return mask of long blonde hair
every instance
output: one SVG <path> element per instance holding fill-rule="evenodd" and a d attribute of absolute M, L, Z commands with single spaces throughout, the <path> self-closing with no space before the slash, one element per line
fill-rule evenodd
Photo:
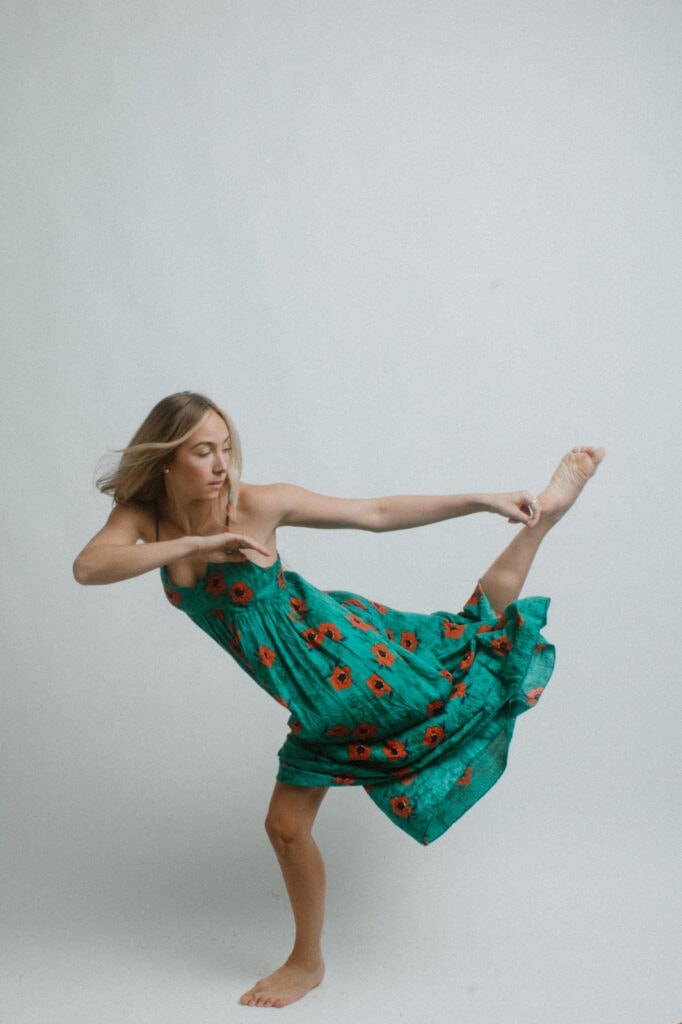
<path fill-rule="evenodd" d="M 206 396 L 188 391 L 183 391 L 168 396 L 157 403 L 137 430 L 127 447 L 123 449 L 117 467 L 97 478 L 96 485 L 103 493 L 110 494 L 116 504 L 139 504 L 149 508 L 158 514 L 160 501 L 165 495 L 163 471 L 171 462 L 175 451 L 198 429 L 213 411 L 224 420 L 229 432 L 231 448 L 230 468 L 225 487 L 225 493 L 221 492 L 220 499 L 236 508 L 242 464 L 241 446 L 237 430 L 230 417 Z"/>

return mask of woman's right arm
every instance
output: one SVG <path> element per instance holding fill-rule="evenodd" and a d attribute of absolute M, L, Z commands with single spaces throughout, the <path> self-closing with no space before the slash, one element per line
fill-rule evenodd
<path fill-rule="evenodd" d="M 164 541 L 139 544 L 139 540 L 146 539 L 152 519 L 140 510 L 129 506 L 116 506 L 112 511 L 106 524 L 88 543 L 76 558 L 73 565 L 73 573 L 77 582 L 84 585 L 107 584 L 117 582 L 138 576 L 183 557 L 196 553 L 195 538 L 185 537 Z"/>
<path fill-rule="evenodd" d="M 133 507 L 120 505 L 113 509 L 106 524 L 88 543 L 76 558 L 73 565 L 73 574 L 78 583 L 85 585 L 108 584 L 130 579 L 189 556 L 195 556 L 206 562 L 221 562 L 243 561 L 245 556 L 239 552 L 243 548 L 253 549 L 266 556 L 270 553 L 265 547 L 248 536 L 225 531 L 214 535 L 182 536 L 171 540 L 155 541 L 150 539 L 156 533 L 153 516 Z"/>

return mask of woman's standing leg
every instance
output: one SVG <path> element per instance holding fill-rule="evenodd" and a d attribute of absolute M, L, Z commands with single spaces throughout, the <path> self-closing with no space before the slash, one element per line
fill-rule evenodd
<path fill-rule="evenodd" d="M 585 484 L 595 472 L 605 453 L 603 448 L 584 447 L 574 449 L 562 459 L 549 484 L 536 500 L 541 515 L 536 525 L 523 528 L 482 577 L 481 584 L 493 608 L 498 614 L 504 611 L 507 605 L 518 598 L 540 544 L 551 528 L 556 524 L 575 501 Z"/>
<path fill-rule="evenodd" d="M 280 865 L 293 911 L 296 929 L 294 945 L 291 954 L 279 970 L 256 983 L 240 1000 L 243 1005 L 263 1007 L 282 1007 L 299 999 L 322 981 L 324 970 L 321 947 L 321 936 L 324 917 L 325 891 L 325 868 L 320 852 L 312 837 L 312 826 L 327 789 L 322 787 L 299 787 L 276 782 L 265 825 Z"/>

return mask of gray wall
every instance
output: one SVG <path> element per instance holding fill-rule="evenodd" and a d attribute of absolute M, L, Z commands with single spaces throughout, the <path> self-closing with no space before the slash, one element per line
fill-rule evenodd
<path fill-rule="evenodd" d="M 155 400 L 181 387 L 204 390 L 231 410 L 243 433 L 248 481 L 287 479 L 323 492 L 348 495 L 541 487 L 562 451 L 576 443 L 603 443 L 610 453 L 597 481 L 541 552 L 529 590 L 554 596 L 548 636 L 559 646 L 558 668 L 540 708 L 520 721 L 506 778 L 451 833 L 425 852 L 393 828 L 359 791 L 330 793 L 317 829 L 330 871 L 327 986 L 296 1010 L 296 1021 L 344 1019 L 371 1004 L 413 1020 L 517 1021 L 562 1024 L 677 1020 L 680 915 L 679 446 L 676 411 L 680 364 L 680 6 L 674 2 L 364 2 L 66 2 L 6 3 L 1 17 L 4 209 L 3 449 L 2 735 L 6 951 L 2 1010 L 11 1024 L 224 1020 L 240 991 L 284 956 L 289 935 L 287 901 L 261 826 L 286 720 L 218 649 L 166 604 L 152 576 L 111 588 L 79 589 L 69 576 L 71 559 L 108 513 L 92 484 L 98 458 L 125 443 Z M 414 611 L 459 607 L 512 528 L 488 516 L 407 534 L 281 533 L 283 557 L 321 587 L 345 587 Z"/>

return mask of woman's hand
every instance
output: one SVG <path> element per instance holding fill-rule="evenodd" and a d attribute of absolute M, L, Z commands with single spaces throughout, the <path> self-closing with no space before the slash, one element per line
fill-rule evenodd
<path fill-rule="evenodd" d="M 533 528 L 540 520 L 540 508 L 530 492 L 526 491 L 517 492 L 504 493 L 489 495 L 489 511 L 506 517 L 508 522 L 515 524 L 521 523 Z"/>
<path fill-rule="evenodd" d="M 191 538 L 196 554 L 204 561 L 208 563 L 240 562 L 247 559 L 242 549 L 251 549 L 269 558 L 273 554 L 266 548 L 249 536 L 225 531 L 219 534 L 207 536 L 196 536 Z"/>

